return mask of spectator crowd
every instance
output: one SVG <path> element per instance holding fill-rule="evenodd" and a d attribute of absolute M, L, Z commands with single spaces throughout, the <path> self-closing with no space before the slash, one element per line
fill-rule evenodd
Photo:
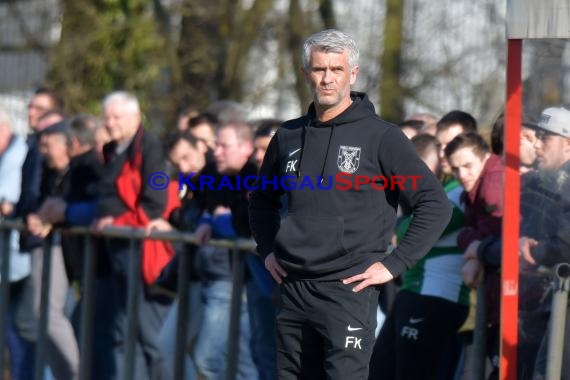
<path fill-rule="evenodd" d="M 174 379 L 174 343 L 177 333 L 177 275 L 180 252 L 190 252 L 188 292 L 188 332 L 185 354 L 185 379 L 225 379 L 233 272 L 231 250 L 207 245 L 211 239 L 251 238 L 248 214 L 249 190 L 237 185 L 241 178 L 258 175 L 268 144 L 282 123 L 276 119 L 249 120 L 240 103 L 220 101 L 203 110 L 188 106 L 180 110 L 175 133 L 158 136 L 146 129 L 137 96 L 124 92 L 113 92 L 102 99 L 102 116 L 63 114 L 64 104 L 56 92 L 43 87 L 32 94 L 28 107 L 29 136 L 14 135 L 8 113 L 0 108 L 0 215 L 4 218 L 18 218 L 25 223 L 25 231 L 11 231 L 9 276 L 10 296 L 6 337 L 11 379 L 32 379 L 44 269 L 50 271 L 46 355 L 47 374 L 58 380 L 76 379 L 79 375 L 79 327 L 85 239 L 65 233 L 58 227 L 89 226 L 99 232 L 110 226 L 127 226 L 152 231 L 180 231 L 193 233 L 199 244 L 172 244 L 157 240 L 136 241 L 134 248 L 141 255 L 141 268 L 134 368 L 135 379 Z M 488 379 L 498 379 L 500 324 L 500 285 L 503 200 L 503 116 L 498 117 L 489 136 L 483 136 L 474 117 L 465 111 L 453 110 L 439 118 L 426 114 L 413 114 L 394 127 L 409 138 L 419 157 L 439 179 L 453 209 L 452 219 L 436 244 L 423 259 L 391 283 L 382 286 L 379 305 L 386 318 L 380 330 L 370 364 L 370 379 L 462 379 L 469 374 L 472 351 L 475 299 L 473 289 L 486 288 Z M 518 378 L 537 379 L 545 372 L 545 333 L 550 313 L 548 293 L 549 280 L 538 269 L 570 261 L 570 111 L 559 106 L 523 120 L 520 142 L 521 174 L 521 277 Z M 127 331 L 127 298 L 130 240 L 98 236 L 93 240 L 96 257 L 91 379 L 117 379 L 122 378 Z M 275 331 L 279 288 L 256 253 L 246 252 L 246 282 L 242 299 L 237 378 L 245 380 L 276 380 Z M 192 189 L 173 182 L 166 191 L 157 191 L 147 181 L 156 172 L 170 173 L 172 179 L 193 173 L 190 181 L 197 183 L 202 175 L 215 179 L 212 187 Z M 401 203 L 391 245 L 396 246 L 414 217 L 407 204 Z M 43 268 L 43 241 L 49 239 L 52 245 L 50 268 Z M 223 180 L 236 185 L 217 188 Z M 570 377 L 567 360 L 563 372 Z M 568 322 L 565 341 L 570 341 Z M 288 204 L 284 198 L 282 216 Z"/>

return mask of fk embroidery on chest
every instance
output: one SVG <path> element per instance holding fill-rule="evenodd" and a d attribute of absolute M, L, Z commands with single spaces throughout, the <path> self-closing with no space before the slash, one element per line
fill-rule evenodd
<path fill-rule="evenodd" d="M 344 146 L 340 146 L 337 160 L 337 164 L 338 168 L 341 172 L 354 173 L 358 168 L 360 163 L 361 151 L 361 147 Z"/>

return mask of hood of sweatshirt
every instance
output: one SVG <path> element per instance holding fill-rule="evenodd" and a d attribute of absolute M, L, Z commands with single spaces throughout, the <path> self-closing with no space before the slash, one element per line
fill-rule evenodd
<path fill-rule="evenodd" d="M 375 113 L 374 105 L 369 100 L 367 94 L 360 92 L 352 91 L 351 94 L 352 104 L 340 114 L 334 118 L 326 122 L 320 122 L 317 118 L 315 107 L 313 102 L 308 109 L 307 116 L 310 120 L 312 125 L 319 127 L 329 127 L 335 125 L 340 125 L 355 122 L 368 117 Z"/>
<path fill-rule="evenodd" d="M 364 93 L 353 91 L 351 93 L 352 103 L 348 108 L 334 118 L 325 122 L 321 122 L 317 117 L 314 102 L 310 105 L 306 116 L 308 120 L 306 125 L 303 129 L 298 170 L 296 174 L 299 178 L 302 174 L 300 170 L 304 156 L 304 152 L 314 147 L 307 145 L 307 128 L 325 129 L 328 130 L 328 136 L 326 148 L 319 175 L 322 181 L 327 173 L 325 171 L 326 163 L 330 153 L 331 146 L 331 142 L 334 138 L 335 130 L 346 125 L 351 124 L 358 125 L 357 123 L 364 119 L 376 116 L 373 104 L 369 101 L 368 96 Z"/>

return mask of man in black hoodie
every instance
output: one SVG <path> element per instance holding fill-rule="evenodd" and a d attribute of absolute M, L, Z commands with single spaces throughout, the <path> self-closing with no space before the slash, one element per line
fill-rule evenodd
<path fill-rule="evenodd" d="M 265 265 L 281 288 L 281 309 L 278 314 L 277 363 L 280 379 L 314 378 L 345 379 L 367 379 L 376 323 L 377 293 L 374 286 L 389 281 L 409 268 L 425 254 L 439 238 L 450 218 L 451 207 L 438 180 L 418 157 L 409 141 L 399 129 L 381 120 L 365 94 L 350 91 L 358 72 L 358 49 L 353 39 L 338 30 L 326 30 L 309 37 L 305 42 L 303 52 L 303 72 L 313 95 L 313 103 L 305 116 L 284 123 L 271 141 L 261 169 L 260 188 L 252 193 L 250 204 L 250 222 L 260 255 L 265 258 Z M 398 201 L 408 204 L 414 214 L 414 220 L 399 246 L 390 254 L 386 253 L 395 222 Z M 288 214 L 280 224 L 280 198 L 287 186 Z M 396 176 L 402 176 L 408 181 L 396 183 Z"/>

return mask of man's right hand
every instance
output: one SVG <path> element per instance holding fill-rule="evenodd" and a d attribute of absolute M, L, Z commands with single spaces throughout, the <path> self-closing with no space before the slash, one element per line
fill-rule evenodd
<path fill-rule="evenodd" d="M 167 221 L 161 218 L 157 218 L 150 221 L 145 228 L 147 236 L 148 236 L 154 231 L 165 232 L 169 232 L 173 230 L 173 226 Z"/>
<path fill-rule="evenodd" d="M 52 226 L 42 220 L 39 215 L 32 213 L 27 216 L 26 221 L 28 231 L 33 235 L 41 238 L 45 238 L 51 230 Z"/>
<path fill-rule="evenodd" d="M 281 267 L 276 258 L 274 253 L 270 253 L 265 259 L 265 265 L 266 269 L 270 272 L 275 281 L 279 284 L 281 284 L 284 277 L 287 277 L 287 272 Z"/>
<path fill-rule="evenodd" d="M 114 217 L 110 216 L 106 216 L 99 219 L 96 219 L 93 223 L 93 228 L 99 232 L 103 230 L 106 226 L 110 226 L 113 225 L 114 221 Z"/>

